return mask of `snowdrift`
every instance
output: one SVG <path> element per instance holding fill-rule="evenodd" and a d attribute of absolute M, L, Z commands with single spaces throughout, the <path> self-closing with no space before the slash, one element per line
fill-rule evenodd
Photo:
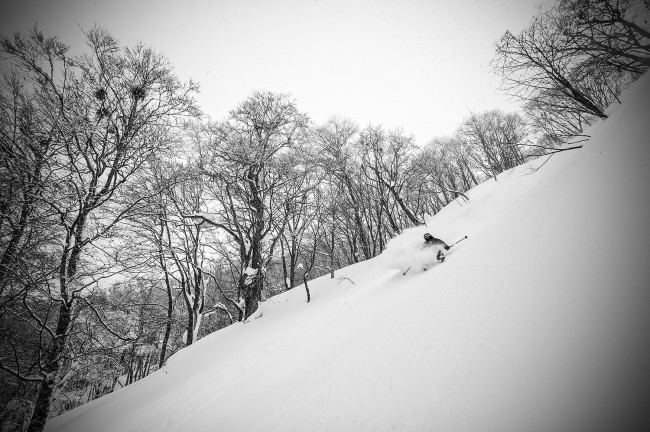
<path fill-rule="evenodd" d="M 650 359 L 648 339 L 650 297 L 648 260 L 650 200 L 648 196 L 650 155 L 650 76 L 644 76 L 625 93 L 622 105 L 612 106 L 609 119 L 594 126 L 584 148 L 533 161 L 478 186 L 469 193 L 470 202 L 455 201 L 421 227 L 405 234 L 403 246 L 427 231 L 451 243 L 467 234 L 469 238 L 452 249 L 444 263 L 402 275 L 404 262 L 384 256 L 340 270 L 332 280 L 325 276 L 310 283 L 312 302 L 308 304 L 300 287 L 265 302 L 260 318 L 216 332 L 173 356 L 164 369 L 137 383 L 50 420 L 46 431 L 387 431 L 581 431 L 648 430 Z"/>

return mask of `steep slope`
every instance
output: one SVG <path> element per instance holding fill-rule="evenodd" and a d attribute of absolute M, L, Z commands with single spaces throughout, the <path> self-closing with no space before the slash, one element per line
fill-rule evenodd
<path fill-rule="evenodd" d="M 584 431 L 628 430 L 643 421 L 650 425 L 647 412 L 650 370 L 647 317 L 650 300 L 648 255 L 650 202 L 648 196 L 650 76 L 644 76 L 626 93 L 623 105 L 612 107 L 610 118 L 591 129 L 592 138 L 582 150 L 560 153 L 511 171 L 470 191 L 470 203 L 454 202 L 422 226 L 402 234 L 418 248 L 425 230 L 450 242 L 466 234 L 470 238 L 453 248 L 446 261 L 425 271 L 415 267 L 407 273 L 391 248 L 381 257 L 340 270 L 334 280 L 324 277 L 310 283 L 313 301 L 306 305 L 304 290 L 298 288 L 265 302 L 260 318 L 216 332 L 172 357 L 164 369 L 137 383 L 51 420 L 47 431 L 381 431 L 385 430 L 488 431 Z"/>

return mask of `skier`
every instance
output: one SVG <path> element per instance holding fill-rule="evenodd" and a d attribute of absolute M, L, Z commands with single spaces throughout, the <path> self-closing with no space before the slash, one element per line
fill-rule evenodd
<path fill-rule="evenodd" d="M 447 245 L 444 241 L 433 237 L 430 233 L 426 233 L 424 236 L 425 241 L 422 249 L 430 248 L 434 248 L 438 251 L 436 256 L 439 262 L 444 262 L 445 256 L 443 250 L 448 250 L 455 245 L 469 237 L 465 236 L 451 245 Z M 422 269 L 426 271 L 429 265 L 424 265 Z M 402 273 L 405 275 L 409 271 L 411 267 Z"/>
<path fill-rule="evenodd" d="M 434 237 L 429 233 L 425 233 L 424 236 L 425 241 L 423 248 L 433 248 L 437 249 L 437 253 L 436 257 L 439 262 L 444 262 L 445 256 L 443 250 L 448 250 L 451 248 L 442 240 Z"/>

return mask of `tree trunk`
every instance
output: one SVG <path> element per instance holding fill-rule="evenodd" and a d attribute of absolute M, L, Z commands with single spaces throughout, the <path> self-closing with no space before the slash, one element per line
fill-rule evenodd
<path fill-rule="evenodd" d="M 396 189 L 388 184 L 386 185 L 393 195 L 395 200 L 402 209 L 409 220 L 416 226 L 423 224 L 414 214 L 408 207 L 399 194 Z"/>
<path fill-rule="evenodd" d="M 333 279 L 335 275 L 334 276 L 335 246 L 335 213 L 334 206 L 332 206 L 332 226 L 330 240 L 330 278 Z"/>
<path fill-rule="evenodd" d="M 53 402 L 54 391 L 58 383 L 62 357 L 65 347 L 68 333 L 72 320 L 72 306 L 63 301 L 59 308 L 59 312 L 57 321 L 56 336 L 45 355 L 46 360 L 42 371 L 45 377 L 39 389 L 34 411 L 28 427 L 28 432 L 40 432 L 42 431 L 49 416 Z"/>
<path fill-rule="evenodd" d="M 28 428 L 28 432 L 38 432 L 42 431 L 49 415 L 52 406 L 54 390 L 59 383 L 62 358 L 66 348 L 67 339 L 72 322 L 74 297 L 70 295 L 69 284 L 76 274 L 78 267 L 83 246 L 83 233 L 89 211 L 83 208 L 75 219 L 74 232 L 68 235 L 59 263 L 59 288 L 61 297 L 56 326 L 55 336 L 51 342 L 44 350 L 44 364 L 41 371 L 45 378 L 39 390 L 33 415 Z M 74 237 L 74 245 L 70 248 L 70 242 Z"/>
<path fill-rule="evenodd" d="M 287 264 L 285 254 L 284 244 L 282 240 L 283 239 L 280 240 L 281 256 L 283 275 L 283 282 L 285 287 L 285 291 L 288 291 L 291 287 L 289 283 L 288 284 L 289 276 L 288 278 Z"/>
<path fill-rule="evenodd" d="M 162 213 L 159 220 L 160 224 L 159 252 L 159 263 L 164 274 L 167 299 L 167 318 L 165 326 L 165 331 L 162 343 L 158 366 L 160 368 L 162 367 L 165 361 L 166 353 L 171 331 L 173 312 L 173 294 L 169 278 L 169 274 L 163 254 L 163 245 L 164 231 L 166 227 L 166 223 L 164 221 Z"/>
<path fill-rule="evenodd" d="M 263 286 L 263 281 L 261 265 L 261 230 L 256 230 L 253 236 L 253 241 L 251 242 L 252 254 L 250 267 L 255 271 L 255 275 L 247 275 L 244 281 L 243 294 L 245 309 L 244 320 L 251 316 L 258 308 L 259 303 L 261 299 L 261 294 Z"/>
<path fill-rule="evenodd" d="M 159 362 L 158 367 L 162 367 L 165 361 L 166 357 L 166 353 L 168 345 L 171 332 L 172 323 L 173 315 L 173 295 L 170 282 L 169 281 L 169 277 L 167 273 L 165 273 L 165 278 L 168 304 L 167 305 L 167 317 L 165 325 L 165 331 L 161 347 Z"/>
<path fill-rule="evenodd" d="M 183 287 L 185 300 L 188 313 L 188 318 L 187 320 L 185 333 L 186 333 L 185 341 L 185 345 L 188 346 L 193 343 L 194 318 L 193 307 L 192 303 L 190 301 L 188 292 L 189 290 L 189 286 L 190 282 L 188 280 L 187 286 Z"/>
<path fill-rule="evenodd" d="M 42 432 L 49 415 L 52 403 L 52 396 L 54 392 L 55 384 L 55 379 L 46 379 L 40 386 L 35 406 L 28 428 L 28 432 Z"/>
<path fill-rule="evenodd" d="M 309 303 L 311 298 L 310 293 L 309 287 L 308 286 L 308 282 L 307 277 L 308 279 L 308 274 L 309 273 L 305 272 L 303 274 L 303 280 L 306 292 L 307 298 L 307 303 Z"/>
<path fill-rule="evenodd" d="M 255 270 L 255 274 L 247 278 L 244 282 L 243 290 L 245 307 L 244 320 L 250 316 L 256 311 L 261 300 L 261 293 L 263 288 L 262 261 L 262 237 L 264 229 L 264 203 L 261 196 L 262 192 L 259 183 L 259 174 L 262 168 L 259 164 L 252 165 L 247 174 L 247 182 L 252 196 L 251 205 L 253 209 L 253 231 L 251 241 L 251 258 L 250 267 Z"/>

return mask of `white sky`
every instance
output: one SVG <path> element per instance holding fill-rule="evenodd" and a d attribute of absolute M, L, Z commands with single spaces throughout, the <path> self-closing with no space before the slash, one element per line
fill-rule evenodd
<path fill-rule="evenodd" d="M 59 35 L 62 42 L 79 48 L 82 37 L 80 28 L 88 29 L 96 23 L 106 28 L 123 44 L 132 45 L 140 40 L 167 56 L 182 79 L 193 79 L 201 84 L 200 105 L 213 119 L 220 119 L 255 90 L 289 93 L 295 98 L 298 108 L 320 124 L 333 115 L 348 117 L 364 126 L 370 122 L 392 129 L 399 127 L 423 144 L 436 136 L 450 134 L 470 111 L 481 111 L 499 107 L 505 110 L 517 110 L 517 104 L 497 92 L 498 82 L 487 67 L 493 55 L 493 44 L 506 30 L 519 31 L 529 22 L 541 0 L 210 0 L 181 1 L 127 0 L 93 1 L 71 0 L 1 0 L 0 27 L 3 34 L 28 30 L 36 21 L 45 33 Z"/>

